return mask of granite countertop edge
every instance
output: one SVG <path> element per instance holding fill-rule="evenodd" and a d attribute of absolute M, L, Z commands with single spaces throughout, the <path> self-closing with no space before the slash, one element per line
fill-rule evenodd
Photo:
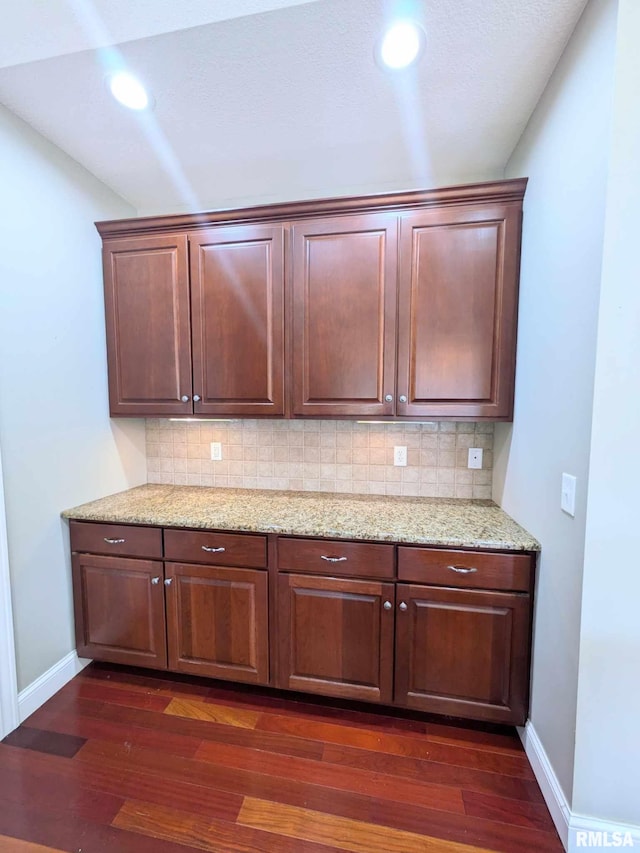
<path fill-rule="evenodd" d="M 540 543 L 490 500 L 406 497 L 334 493 L 294 492 L 196 486 L 167 486 L 146 484 L 65 510 L 61 513 L 62 517 L 73 520 L 179 528 L 210 529 L 242 532 L 401 543 L 408 544 L 515 551 L 540 551 Z M 277 515 L 285 516 L 276 522 L 271 519 Z"/>

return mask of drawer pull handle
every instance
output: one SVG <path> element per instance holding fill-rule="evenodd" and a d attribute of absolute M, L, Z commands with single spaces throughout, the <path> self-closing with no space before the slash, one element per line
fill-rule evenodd
<path fill-rule="evenodd" d="M 345 561 L 348 559 L 346 556 L 329 556 L 321 555 L 321 559 L 329 562 L 334 563 Z"/>
<path fill-rule="evenodd" d="M 225 551 L 227 549 L 224 547 L 211 547 L 203 545 L 204 546 L 201 546 L 203 551 L 211 553 L 220 553 Z"/>
<path fill-rule="evenodd" d="M 114 545 L 119 544 L 123 544 L 126 540 L 123 538 L 110 538 L 104 537 L 104 539 L 105 543 Z"/>
<path fill-rule="evenodd" d="M 160 580 L 160 576 L 151 578 L 151 583 L 154 585 L 158 585 Z"/>
<path fill-rule="evenodd" d="M 478 572 L 477 568 L 473 567 L 463 567 L 450 565 L 446 567 L 452 571 L 457 573 L 468 574 Z"/>

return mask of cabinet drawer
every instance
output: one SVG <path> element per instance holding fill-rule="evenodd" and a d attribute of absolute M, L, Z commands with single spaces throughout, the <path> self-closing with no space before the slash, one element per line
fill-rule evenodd
<path fill-rule="evenodd" d="M 306 572 L 331 576 L 346 576 L 388 578 L 394 578 L 394 546 L 383 544 L 372 544 L 339 540 L 309 540 L 289 538 L 278 538 L 278 567 L 280 571 Z"/>
<path fill-rule="evenodd" d="M 201 563 L 224 566 L 237 566 L 251 568 L 266 568 L 266 537 L 258 535 L 222 533 L 214 531 L 197 531 L 165 529 L 164 534 L 165 559 L 178 562 Z"/>
<path fill-rule="evenodd" d="M 478 588 L 529 592 L 530 586 L 531 558 L 523 554 L 499 554 L 495 553 L 406 547 L 398 548 L 398 580 L 452 587 Z"/>
<path fill-rule="evenodd" d="M 126 525 L 72 521 L 70 523 L 70 532 L 71 550 L 77 552 L 85 552 L 99 554 L 154 558 L 162 558 L 162 531 L 158 528 Z"/>

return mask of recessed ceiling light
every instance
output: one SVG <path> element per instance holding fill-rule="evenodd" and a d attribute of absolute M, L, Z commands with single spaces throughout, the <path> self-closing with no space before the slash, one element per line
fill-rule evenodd
<path fill-rule="evenodd" d="M 135 110 L 145 110 L 150 104 L 150 98 L 145 88 L 139 80 L 129 72 L 122 71 L 114 74 L 109 77 L 108 82 L 109 87 L 112 94 L 120 103 L 129 108 Z"/>
<path fill-rule="evenodd" d="M 391 26 L 386 32 L 380 43 L 379 50 L 379 56 L 382 64 L 388 68 L 396 70 L 405 68 L 417 60 L 424 47 L 426 37 L 423 28 L 411 21 L 400 21 Z"/>

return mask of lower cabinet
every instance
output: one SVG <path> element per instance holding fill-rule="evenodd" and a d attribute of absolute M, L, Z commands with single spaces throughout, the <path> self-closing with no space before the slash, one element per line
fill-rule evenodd
<path fill-rule="evenodd" d="M 258 534 L 168 529 L 71 521 L 71 538 L 77 649 L 82 657 L 381 704 L 456 717 L 520 725 L 527 717 L 534 556 L 526 553 L 454 549 L 283 536 L 274 537 L 268 550 L 266 536 Z"/>
<path fill-rule="evenodd" d="M 398 704 L 414 709 L 442 714 L 501 722 L 522 723 L 526 717 L 528 684 L 529 597 L 524 595 L 490 591 L 456 589 L 397 584 L 395 698 Z"/>
<path fill-rule="evenodd" d="M 257 570 L 173 563 L 166 563 L 165 571 L 168 653 L 168 668 L 174 671 L 259 684 L 269 683 L 269 669 L 267 572 Z"/>
<path fill-rule="evenodd" d="M 72 563 L 75 612 L 76 643 L 79 656 L 129 665 L 166 669 L 167 663 L 163 571 L 163 563 L 156 561 L 74 553 Z"/>
<path fill-rule="evenodd" d="M 281 574 L 278 581 L 279 687 L 374 702 L 388 703 L 392 701 L 393 664 L 394 584 L 373 581 Z"/>

